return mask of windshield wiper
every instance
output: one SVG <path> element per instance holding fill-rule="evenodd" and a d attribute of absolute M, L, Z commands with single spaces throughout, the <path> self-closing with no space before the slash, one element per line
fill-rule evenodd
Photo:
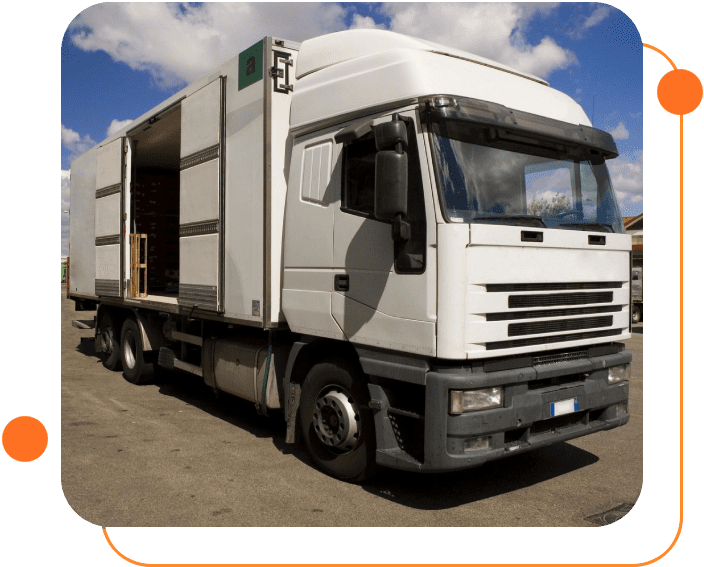
<path fill-rule="evenodd" d="M 482 215 L 480 216 L 475 216 L 469 221 L 472 222 L 479 220 L 486 220 L 497 221 L 515 225 L 536 226 L 547 228 L 547 227 L 541 217 L 530 215 Z"/>
<path fill-rule="evenodd" d="M 610 224 L 605 223 L 591 222 L 584 223 L 576 222 L 569 223 L 560 223 L 559 226 L 572 227 L 582 230 L 588 231 L 591 230 L 607 229 L 608 232 L 615 232 L 613 228 Z"/>

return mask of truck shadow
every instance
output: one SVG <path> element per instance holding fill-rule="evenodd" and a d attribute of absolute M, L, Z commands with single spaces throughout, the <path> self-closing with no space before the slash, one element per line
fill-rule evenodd
<path fill-rule="evenodd" d="M 593 454 L 563 441 L 552 446 L 486 464 L 475 469 L 446 473 L 421 474 L 398 470 L 382 469 L 378 476 L 360 486 L 366 492 L 402 506 L 423 510 L 438 510 L 449 509 L 515 491 L 553 479 L 599 462 L 599 458 Z M 281 411 L 267 417 L 259 414 L 252 403 L 222 392 L 215 396 L 211 389 L 194 377 L 174 372 L 168 374 L 158 385 L 160 394 L 174 397 L 261 439 L 270 439 L 275 448 L 283 454 L 290 455 L 313 469 L 314 465 L 302 443 L 292 445 L 285 443 L 285 425 Z"/>
<path fill-rule="evenodd" d="M 486 464 L 474 469 L 445 473 L 420 474 L 404 471 L 384 470 L 380 475 L 361 486 L 367 492 L 406 507 L 422 510 L 444 510 L 480 501 L 542 483 L 597 463 L 600 459 L 591 453 L 564 442 Z"/>
<path fill-rule="evenodd" d="M 175 371 L 166 371 L 162 369 L 155 380 L 159 393 L 163 395 L 176 398 L 238 428 L 246 431 L 258 438 L 268 438 L 279 437 L 284 446 L 285 428 L 283 418 L 270 412 L 270 418 L 258 413 L 253 403 L 229 394 L 220 391 L 216 393 L 197 377 Z"/>

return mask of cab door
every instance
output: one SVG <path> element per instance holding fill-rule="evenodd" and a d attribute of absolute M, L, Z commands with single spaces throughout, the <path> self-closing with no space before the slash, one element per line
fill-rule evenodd
<path fill-rule="evenodd" d="M 95 293 L 99 296 L 121 297 L 123 293 L 123 267 L 122 263 L 124 242 L 124 196 L 126 161 L 125 156 L 126 138 L 119 138 L 97 149 L 96 154 L 95 232 Z"/>
<path fill-rule="evenodd" d="M 335 205 L 334 215 L 332 315 L 349 341 L 357 343 L 428 355 L 435 355 L 436 294 L 435 289 L 435 236 L 432 201 L 429 192 L 430 183 L 420 124 L 416 112 L 400 113 L 407 119 L 409 180 L 407 221 L 411 224 L 411 239 L 406 242 L 393 242 L 391 223 L 374 218 L 375 189 L 375 156 L 377 152 L 373 131 L 341 147 L 341 198 Z M 375 120 L 374 125 L 392 118 L 388 114 Z"/>
<path fill-rule="evenodd" d="M 181 104 L 179 268 L 179 305 L 214 312 L 222 311 L 222 276 L 223 199 L 221 162 L 223 154 L 222 118 L 223 90 L 223 78 L 219 77 L 183 100 Z"/>

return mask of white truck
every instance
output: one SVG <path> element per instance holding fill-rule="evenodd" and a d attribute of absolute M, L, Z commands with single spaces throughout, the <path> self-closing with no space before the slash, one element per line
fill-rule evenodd
<path fill-rule="evenodd" d="M 328 474 L 349 481 L 364 481 L 380 466 L 424 472 L 456 470 L 627 423 L 631 355 L 620 341 L 630 337 L 630 248 L 604 161 L 618 155 L 612 136 L 593 128 L 580 105 L 541 79 L 470 53 L 389 32 L 360 29 L 332 34 L 298 43 L 267 37 L 171 97 L 75 160 L 71 167 L 70 296 L 77 310 L 96 310 L 96 345 L 109 369 L 122 369 L 130 383 L 147 381 L 156 366 L 180 370 L 202 378 L 208 386 L 255 402 L 263 413 L 284 417 L 287 443 L 302 438 L 315 464 Z"/>

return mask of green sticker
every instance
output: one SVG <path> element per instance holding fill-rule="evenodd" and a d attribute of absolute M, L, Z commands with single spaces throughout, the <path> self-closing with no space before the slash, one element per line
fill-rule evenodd
<path fill-rule="evenodd" d="M 241 90 L 262 79 L 263 77 L 263 52 L 264 40 L 262 40 L 239 54 L 238 79 L 238 90 Z"/>

